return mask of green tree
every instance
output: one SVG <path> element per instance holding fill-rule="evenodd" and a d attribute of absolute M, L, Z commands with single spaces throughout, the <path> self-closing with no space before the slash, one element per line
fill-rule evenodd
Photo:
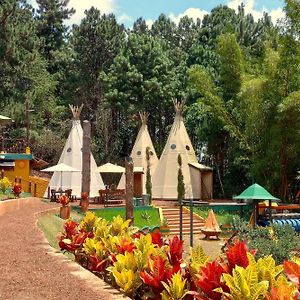
<path fill-rule="evenodd" d="M 153 22 L 151 29 L 151 34 L 162 39 L 172 47 L 174 46 L 178 46 L 178 37 L 176 31 L 176 24 L 169 19 L 165 14 L 161 14 L 158 18 L 158 19 Z"/>
<path fill-rule="evenodd" d="M 94 121 L 96 120 L 99 106 L 103 104 L 103 88 L 102 81 L 98 78 L 101 71 L 107 71 L 114 59 L 120 51 L 125 39 L 124 27 L 118 24 L 114 15 L 99 14 L 101 12 L 93 7 L 85 12 L 85 16 L 79 25 L 74 25 L 72 32 L 71 44 L 74 50 L 73 72 L 74 76 L 70 84 L 69 89 L 73 91 L 72 103 L 84 103 L 84 107 L 83 116 Z M 94 130 L 94 123 L 91 128 Z"/>
<path fill-rule="evenodd" d="M 10 115 L 13 111 L 15 121 L 14 127 L 19 127 L 24 125 L 24 106 L 26 98 L 29 101 L 31 108 L 35 109 L 39 114 L 43 114 L 55 101 L 54 93 L 56 82 L 52 76 L 47 72 L 47 64 L 40 54 L 40 42 L 37 36 L 35 22 L 33 18 L 31 7 L 23 1 L 6 0 L 0 9 L 0 21 L 1 25 L 0 36 L 0 94 L 1 100 L 0 107 Z M 38 119 L 40 115 L 35 115 Z M 43 120 L 39 120 L 43 125 Z"/>
<path fill-rule="evenodd" d="M 217 53 L 219 56 L 220 63 L 219 68 L 219 77 L 220 87 L 222 88 L 223 98 L 224 102 L 235 99 L 241 87 L 243 68 L 243 63 L 242 54 L 239 46 L 234 35 L 232 34 L 226 34 L 218 36 Z"/>
<path fill-rule="evenodd" d="M 178 200 L 183 200 L 185 196 L 185 190 L 184 177 L 182 171 L 182 159 L 180 154 L 178 154 L 178 159 L 177 157 L 178 165 L 178 174 L 177 179 L 178 181 L 177 186 Z"/>
<path fill-rule="evenodd" d="M 138 34 L 146 34 L 149 30 L 145 20 L 141 17 L 139 18 L 134 22 L 132 32 Z"/>
<path fill-rule="evenodd" d="M 165 42 L 159 38 L 146 34 L 139 35 L 134 33 L 129 35 L 126 45 L 122 51 L 115 59 L 108 72 L 100 74 L 101 79 L 105 82 L 105 86 L 107 103 L 114 112 L 115 116 L 115 130 L 112 132 L 122 132 L 122 140 L 127 144 L 124 148 L 131 148 L 127 141 L 131 141 L 134 134 L 131 127 L 136 126 L 132 116 L 137 115 L 139 110 L 144 110 L 150 112 L 149 125 L 149 129 L 156 142 L 156 146 L 161 149 L 165 140 L 167 133 L 167 126 L 170 124 L 173 117 L 170 108 L 172 98 L 181 95 L 181 88 L 184 83 L 184 79 L 181 79 L 182 73 L 177 72 L 179 67 L 172 59 L 170 52 L 166 50 Z"/>
<path fill-rule="evenodd" d="M 150 203 L 148 204 L 151 204 L 152 196 L 152 184 L 151 180 L 150 165 L 150 147 L 147 147 L 146 150 L 146 159 L 147 163 L 146 178 L 146 193 L 150 195 Z"/>
<path fill-rule="evenodd" d="M 65 49 L 66 44 L 66 40 L 68 32 L 68 28 L 64 22 L 70 18 L 76 11 L 72 8 L 67 8 L 69 0 L 36 0 L 38 6 L 36 20 L 37 18 L 37 34 L 43 43 L 42 50 L 41 52 L 48 63 L 48 69 L 51 74 L 57 73 L 60 69 L 61 52 Z"/>

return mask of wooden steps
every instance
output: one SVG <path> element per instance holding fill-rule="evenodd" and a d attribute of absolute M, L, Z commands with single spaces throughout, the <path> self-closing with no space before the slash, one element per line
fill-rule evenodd
<path fill-rule="evenodd" d="M 178 207 L 168 206 L 161 206 L 163 217 L 167 219 L 170 229 L 170 234 L 173 235 L 179 235 L 180 233 L 180 211 Z M 189 235 L 190 233 L 190 213 L 187 209 L 183 208 L 182 223 L 182 229 L 183 235 Z M 203 228 L 205 221 L 204 219 L 199 216 L 195 214 L 193 216 L 193 228 L 192 230 L 193 234 L 197 234 L 201 233 L 201 229 Z"/>

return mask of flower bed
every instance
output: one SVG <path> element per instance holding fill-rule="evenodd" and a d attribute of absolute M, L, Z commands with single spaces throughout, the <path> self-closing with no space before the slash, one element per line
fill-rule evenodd
<path fill-rule="evenodd" d="M 211 261 L 200 246 L 191 250 L 191 256 L 183 260 L 183 243 L 176 235 L 171 239 L 163 240 L 159 232 L 146 235 L 136 229 L 129 226 L 129 221 L 124 221 L 119 215 L 110 223 L 103 219 L 97 217 L 89 211 L 80 224 L 70 220 L 66 221 L 63 232 L 59 238 L 59 245 L 61 249 L 74 254 L 77 262 L 112 285 L 121 289 L 125 294 L 134 299 L 161 299 L 165 300 L 198 299 L 298 299 L 300 286 L 300 258 L 294 258 L 290 261 L 285 261 L 283 265 L 277 265 L 271 255 L 255 260 L 255 250 L 248 250 L 245 242 L 238 241 L 225 252 L 225 256 Z"/>

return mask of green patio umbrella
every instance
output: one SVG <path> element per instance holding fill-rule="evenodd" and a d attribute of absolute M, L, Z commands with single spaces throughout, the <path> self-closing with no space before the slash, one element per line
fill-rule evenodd
<path fill-rule="evenodd" d="M 243 191 L 240 195 L 233 197 L 233 199 L 243 199 L 262 200 L 267 200 L 280 201 L 279 199 L 273 196 L 264 188 L 258 184 L 256 183 L 255 183 Z"/>
<path fill-rule="evenodd" d="M 269 220 L 272 221 L 271 202 L 273 201 L 277 202 L 281 201 L 277 198 L 273 196 L 264 188 L 255 182 L 254 184 L 249 187 L 243 191 L 240 195 L 233 197 L 233 199 L 239 199 L 243 200 L 250 199 L 254 201 L 254 209 L 253 213 L 254 219 L 254 226 L 256 226 L 258 215 L 258 202 L 262 201 L 263 200 L 269 200 Z"/>

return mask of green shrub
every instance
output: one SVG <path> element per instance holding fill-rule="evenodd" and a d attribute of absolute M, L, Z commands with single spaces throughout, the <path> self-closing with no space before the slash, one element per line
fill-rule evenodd
<path fill-rule="evenodd" d="M 177 177 L 178 181 L 177 186 L 178 200 L 180 200 L 184 199 L 185 195 L 185 190 L 184 177 L 182 171 L 182 159 L 180 154 L 178 154 L 178 167 L 179 165 L 178 171 L 178 175 Z"/>
<path fill-rule="evenodd" d="M 149 199 L 149 203 L 151 206 L 152 196 L 152 184 L 151 180 L 150 165 L 150 147 L 147 147 L 146 150 L 146 159 L 147 163 L 146 180 L 146 193 L 149 194 L 150 198 Z"/>
<path fill-rule="evenodd" d="M 5 194 L 5 193 L 10 186 L 11 188 L 11 183 L 7 177 L 2 177 L 4 178 L 0 179 L 0 189 L 3 194 Z"/>
<path fill-rule="evenodd" d="M 263 227 L 249 228 L 246 223 L 240 220 L 240 218 L 234 218 L 234 226 L 238 233 L 238 237 L 242 240 L 246 240 L 249 248 L 253 249 L 257 249 L 256 257 L 260 258 L 271 254 L 277 263 L 282 263 L 286 259 L 291 259 L 291 252 L 299 243 L 299 238 L 293 227 L 289 225 L 282 225 L 274 224 L 268 227 Z"/>

